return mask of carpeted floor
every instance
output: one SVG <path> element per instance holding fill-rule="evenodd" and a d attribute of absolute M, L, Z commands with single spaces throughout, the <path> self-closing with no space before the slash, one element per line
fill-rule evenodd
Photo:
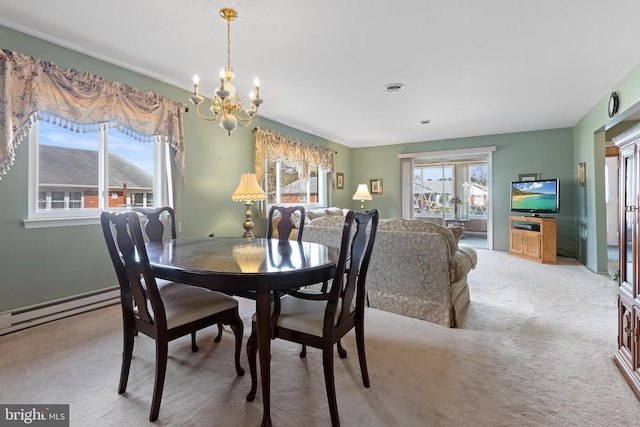
<path fill-rule="evenodd" d="M 493 251 L 479 250 L 478 267 L 469 274 L 471 301 L 460 329 L 448 329 L 435 324 L 367 308 L 366 340 L 371 389 L 362 387 L 353 334 L 344 341 L 350 357 L 336 360 L 336 383 L 342 426 L 607 426 L 634 425 L 640 422 L 640 404 L 611 359 L 616 347 L 616 308 L 612 283 L 571 259 L 559 258 L 558 265 L 541 265 Z M 137 338 L 127 394 L 117 395 L 121 348 L 121 323 L 119 307 L 113 306 L 0 337 L 0 403 L 70 403 L 71 426 L 147 426 L 153 382 L 154 342 L 142 335 Z M 158 426 L 258 426 L 262 412 L 260 391 L 254 403 L 244 401 L 250 384 L 249 376 L 237 377 L 233 368 L 231 332 L 227 329 L 220 344 L 213 343 L 215 328 L 199 333 L 200 352 L 192 354 L 188 336 L 170 344 L 170 360 Z M 275 340 L 272 344 L 272 410 L 274 426 L 330 426 L 320 353 L 310 348 L 306 359 L 298 358 L 299 346 Z M 253 301 L 241 300 L 241 311 L 248 338 Z"/>

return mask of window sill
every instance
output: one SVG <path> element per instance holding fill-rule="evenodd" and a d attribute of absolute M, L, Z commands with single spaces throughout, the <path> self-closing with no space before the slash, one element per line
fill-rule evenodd
<path fill-rule="evenodd" d="M 69 217 L 67 218 L 39 218 L 22 220 L 25 228 L 26 229 L 44 228 L 55 227 L 73 226 L 90 225 L 95 225 L 100 224 L 100 217 Z"/>

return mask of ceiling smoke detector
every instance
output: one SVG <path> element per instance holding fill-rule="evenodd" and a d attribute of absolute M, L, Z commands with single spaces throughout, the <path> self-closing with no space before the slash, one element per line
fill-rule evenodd
<path fill-rule="evenodd" d="M 385 88 L 387 92 L 398 92 L 404 89 L 405 85 L 402 83 L 391 83 L 387 85 L 386 84 Z"/>

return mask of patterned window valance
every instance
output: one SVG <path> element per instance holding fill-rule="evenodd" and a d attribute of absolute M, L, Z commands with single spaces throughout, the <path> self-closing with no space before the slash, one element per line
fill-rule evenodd
<path fill-rule="evenodd" d="M 272 160 L 283 159 L 298 166 L 298 173 L 301 179 L 307 178 L 310 165 L 317 166 L 326 171 L 330 171 L 334 187 L 336 175 L 335 168 L 335 151 L 324 147 L 281 134 L 275 131 L 256 128 L 255 165 L 257 179 L 260 181 L 264 178 L 266 160 Z"/>
<path fill-rule="evenodd" d="M 29 132 L 34 122 L 40 117 L 54 116 L 78 126 L 76 131 L 92 130 L 100 123 L 107 123 L 140 140 L 160 139 L 169 143 L 175 150 L 175 162 L 184 177 L 184 154 L 183 105 L 150 92 L 145 93 L 121 83 L 107 81 L 100 77 L 70 69 L 64 70 L 49 62 L 6 50 L 0 50 L 0 179 L 14 162 L 16 147 Z"/>

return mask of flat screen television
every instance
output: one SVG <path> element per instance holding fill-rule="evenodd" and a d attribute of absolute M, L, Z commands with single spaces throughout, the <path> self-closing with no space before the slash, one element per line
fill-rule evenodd
<path fill-rule="evenodd" d="M 511 183 L 511 212 L 528 213 L 538 216 L 541 214 L 558 214 L 560 209 L 560 192 L 559 179 L 543 179 L 530 181 L 519 181 Z"/>

